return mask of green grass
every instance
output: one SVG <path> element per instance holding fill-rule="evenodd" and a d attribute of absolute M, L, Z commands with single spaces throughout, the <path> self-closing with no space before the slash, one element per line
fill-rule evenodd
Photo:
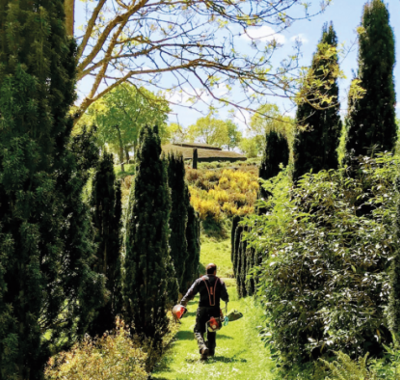
<path fill-rule="evenodd" d="M 135 165 L 133 164 L 125 164 L 124 167 L 124 172 L 121 171 L 121 166 L 119 165 L 114 165 L 114 171 L 118 179 L 119 178 L 123 178 L 129 175 L 134 175 L 135 173 Z"/>
<path fill-rule="evenodd" d="M 205 266 L 209 263 L 214 262 L 217 266 L 218 276 L 222 278 L 233 278 L 233 271 L 231 262 L 230 243 L 230 239 L 229 238 L 219 241 L 215 241 L 212 239 L 204 239 L 201 245 L 201 268 L 203 273 L 205 273 Z"/>
<path fill-rule="evenodd" d="M 275 364 L 270 358 L 270 354 L 259 338 L 257 326 L 261 323 L 262 316 L 256 307 L 252 298 L 237 300 L 236 289 L 232 287 L 227 287 L 231 300 L 229 304 L 229 310 L 236 309 L 241 311 L 245 315 L 242 319 L 228 324 L 217 333 L 217 345 L 215 357 L 205 362 L 199 361 L 200 357 L 193 333 L 197 300 L 188 304 L 189 311 L 182 320 L 182 325 L 171 347 L 157 367 L 151 378 L 163 380 L 170 379 L 178 380 L 205 379 L 209 378 L 216 379 L 242 379 L 261 380 L 274 379 L 273 371 Z"/>
<path fill-rule="evenodd" d="M 229 310 L 236 309 L 243 313 L 244 317 L 223 327 L 217 334 L 217 345 L 215 357 L 205 362 L 201 362 L 193 332 L 195 321 L 195 315 L 198 299 L 189 303 L 188 312 L 182 320 L 181 327 L 169 349 L 152 375 L 152 379 L 165 380 L 219 379 L 230 380 L 242 379 L 255 380 L 261 380 L 276 379 L 275 364 L 271 358 L 269 350 L 265 348 L 258 334 L 258 326 L 263 324 L 262 310 L 256 306 L 253 298 L 238 299 L 234 279 L 225 277 L 232 277 L 233 273 L 230 258 L 230 239 L 217 241 L 203 237 L 203 241 L 201 249 L 201 263 L 203 268 L 208 262 L 214 262 L 218 267 L 218 275 L 224 279 L 228 287 L 228 292 L 230 296 Z"/>

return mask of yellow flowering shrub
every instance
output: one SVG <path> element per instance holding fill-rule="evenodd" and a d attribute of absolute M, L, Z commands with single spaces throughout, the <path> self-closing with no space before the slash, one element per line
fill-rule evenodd
<path fill-rule="evenodd" d="M 50 359 L 45 371 L 46 380 L 134 380 L 144 380 L 148 379 L 148 374 L 145 370 L 145 364 L 147 356 L 132 339 L 131 335 L 121 319 L 116 321 L 116 331 L 111 334 L 105 334 L 100 338 L 94 340 L 87 336 L 81 343 L 77 343 L 70 351 L 61 353 Z"/>
<path fill-rule="evenodd" d="M 223 215 L 231 216 L 238 215 L 244 215 L 254 212 L 254 205 L 256 201 L 259 187 L 258 180 L 258 171 L 256 167 L 244 167 L 243 170 L 222 169 L 210 170 L 198 170 L 186 168 L 186 178 L 189 183 L 191 198 L 191 202 L 193 206 L 199 214 L 202 221 L 209 217 L 219 221 Z"/>

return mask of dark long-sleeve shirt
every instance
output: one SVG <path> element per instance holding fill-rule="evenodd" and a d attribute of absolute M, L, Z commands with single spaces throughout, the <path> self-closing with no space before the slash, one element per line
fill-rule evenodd
<path fill-rule="evenodd" d="M 186 306 L 188 302 L 194 298 L 197 293 L 200 293 L 199 307 L 213 307 L 220 308 L 220 301 L 221 299 L 226 302 L 229 302 L 229 297 L 225 283 L 221 279 L 216 276 L 212 275 L 205 275 L 194 282 L 191 287 L 186 294 L 182 299 L 180 303 L 184 306 Z"/>

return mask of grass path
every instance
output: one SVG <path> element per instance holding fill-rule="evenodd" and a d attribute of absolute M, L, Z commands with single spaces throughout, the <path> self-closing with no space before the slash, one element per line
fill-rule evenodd
<path fill-rule="evenodd" d="M 182 320 L 182 324 L 169 350 L 152 375 L 152 379 L 167 380 L 165 379 L 186 380 L 207 378 L 218 379 L 237 379 L 262 380 L 275 379 L 273 372 L 276 364 L 270 359 L 270 355 L 258 335 L 258 327 L 262 322 L 262 311 L 256 307 L 252 298 L 241 299 L 237 298 L 235 285 L 233 279 L 226 279 L 230 297 L 229 310 L 236 309 L 244 314 L 243 318 L 224 327 L 217 333 L 217 345 L 215 357 L 205 362 L 201 362 L 193 332 L 195 321 L 195 314 L 198 300 L 189 303 L 188 312 Z M 203 265 L 211 261 L 222 264 L 222 275 L 228 274 L 229 270 L 227 263 L 230 258 L 230 240 L 216 243 L 210 242 L 203 244 L 201 261 Z"/>

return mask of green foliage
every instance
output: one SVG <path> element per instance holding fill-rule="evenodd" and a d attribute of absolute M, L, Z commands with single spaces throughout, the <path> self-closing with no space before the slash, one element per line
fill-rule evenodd
<path fill-rule="evenodd" d="M 383 308 L 388 304 L 389 288 L 388 269 L 395 245 L 391 226 L 395 211 L 392 183 L 396 174 L 397 160 L 389 155 L 375 160 L 366 158 L 358 165 L 363 175 L 355 179 L 347 177 L 344 170 L 332 171 L 322 171 L 314 175 L 307 174 L 298 181 L 298 187 L 289 191 L 287 180 L 282 175 L 264 184 L 273 196 L 265 205 L 272 209 L 269 214 L 249 217 L 245 224 L 251 228 L 245 237 L 249 245 L 265 255 L 259 271 L 260 281 L 258 291 L 270 320 L 268 332 L 272 334 L 268 339 L 276 350 L 280 351 L 282 359 L 288 365 L 321 355 L 329 349 L 340 350 L 354 357 L 370 352 L 373 356 L 380 355 L 383 350 L 382 344 L 391 340 Z M 372 211 L 367 215 L 358 215 L 357 204 L 361 207 L 363 202 Z M 281 185 L 287 183 L 286 191 Z"/>
<path fill-rule="evenodd" d="M 91 105 L 82 119 L 75 129 L 79 130 L 82 123 L 97 125 L 97 134 L 98 145 L 103 148 L 107 144 L 118 154 L 120 163 L 129 163 L 129 153 L 132 149 L 136 152 L 140 128 L 151 123 L 159 125 L 161 139 L 167 139 L 167 135 L 166 126 L 167 116 L 170 111 L 168 101 L 162 96 L 156 95 L 142 87 L 138 88 L 132 85 L 125 83 L 117 87 L 100 99 Z"/>
<path fill-rule="evenodd" d="M 75 99 L 75 43 L 67 39 L 64 27 L 63 0 L 42 0 L 39 4 L 26 0 L 14 1 L 2 1 L 0 5 L 0 104 L 1 126 L 0 153 L 0 371 L 1 379 L 41 379 L 46 361 L 62 345 L 68 348 L 76 337 L 83 334 L 95 306 L 99 306 L 103 300 L 103 279 L 90 270 L 93 247 L 91 240 L 88 209 L 80 196 L 87 177 L 86 169 L 90 164 L 90 152 L 80 155 L 80 149 L 88 142 L 85 138 L 69 141 L 73 120 L 67 115 Z"/>
<path fill-rule="evenodd" d="M 169 221 L 171 232 L 169 239 L 170 251 L 170 255 L 175 268 L 176 277 L 178 281 L 179 290 L 182 294 L 186 290 L 186 286 L 183 282 L 183 276 L 186 271 L 185 264 L 188 254 L 188 245 L 186 237 L 186 231 L 188 220 L 188 216 L 189 194 L 187 185 L 185 182 L 185 170 L 184 161 L 182 155 L 176 156 L 173 154 L 169 154 L 167 159 L 168 167 L 168 184 L 171 190 L 171 211 Z"/>
<path fill-rule="evenodd" d="M 171 261 L 168 244 L 169 228 L 168 223 L 170 211 L 170 198 L 167 177 L 167 169 L 165 163 L 161 158 L 161 140 L 157 128 L 144 127 L 140 134 L 140 145 L 137 156 L 137 170 L 134 184 L 130 189 L 129 203 L 126 218 L 125 253 L 125 276 L 123 286 L 123 292 L 125 308 L 125 320 L 129 323 L 133 322 L 135 331 L 144 341 L 147 337 L 152 340 L 152 348 L 157 351 L 161 346 L 162 339 L 168 328 L 168 321 L 166 313 L 167 303 L 171 296 L 171 283 L 175 280 L 175 289 L 177 293 L 177 282 L 170 270 Z"/>
<path fill-rule="evenodd" d="M 200 221 L 198 215 L 192 206 L 188 203 L 187 208 L 188 219 L 186 229 L 187 251 L 187 255 L 185 263 L 185 270 L 183 274 L 181 287 L 184 293 L 198 277 L 199 273 L 200 247 Z"/>
<path fill-rule="evenodd" d="M 382 0 L 373 0 L 365 4 L 361 27 L 358 29 L 359 35 L 359 54 L 358 61 L 359 65 L 357 77 L 366 94 L 360 99 L 355 101 L 349 100 L 349 112 L 346 123 L 347 131 L 344 163 L 350 166 L 352 157 L 362 155 L 371 155 L 377 152 L 392 151 L 395 147 L 397 132 L 395 117 L 395 98 L 393 69 L 395 62 L 395 45 L 393 31 L 389 24 L 389 12 Z"/>
<path fill-rule="evenodd" d="M 267 180 L 277 175 L 281 169 L 281 165 L 287 166 L 289 162 L 289 149 L 288 142 L 284 136 L 277 132 L 273 130 L 266 133 L 266 141 L 265 148 L 261 163 L 259 170 L 259 177 L 264 180 Z M 261 186 L 260 191 L 261 198 L 266 199 L 269 195 L 265 189 Z"/>
<path fill-rule="evenodd" d="M 256 144 L 257 153 L 262 155 L 266 147 L 266 142 L 265 137 L 269 132 L 274 131 L 285 137 L 288 142 L 289 147 L 293 146 L 295 128 L 294 121 L 291 117 L 282 115 L 277 105 L 273 104 L 264 104 L 257 110 L 258 112 L 253 115 L 250 122 L 250 131 L 248 135 L 253 139 L 255 146 Z"/>
<path fill-rule="evenodd" d="M 94 271 L 103 274 L 107 280 L 106 285 L 109 294 L 109 298 L 104 306 L 98 311 L 95 319 L 91 325 L 90 331 L 92 335 L 97 335 L 101 336 L 104 332 L 113 328 L 116 316 L 121 313 L 121 240 L 120 236 L 122 224 L 121 219 L 122 210 L 121 201 L 121 184 L 116 182 L 116 177 L 114 171 L 113 155 L 106 152 L 104 152 L 97 165 L 92 184 L 92 192 L 90 204 L 92 208 L 93 222 L 93 226 L 95 233 L 95 241 L 97 245 L 96 260 L 93 266 Z"/>
<path fill-rule="evenodd" d="M 242 138 L 242 134 L 238 128 L 238 126 L 231 120 L 227 120 L 226 122 L 227 130 L 228 142 L 226 145 L 227 149 L 230 150 L 239 146 L 240 142 Z"/>
<path fill-rule="evenodd" d="M 257 140 L 254 136 L 249 138 L 242 138 L 240 142 L 240 149 L 244 154 L 247 158 L 254 158 L 258 156 L 259 150 L 259 145 L 257 144 Z"/>
<path fill-rule="evenodd" d="M 214 118 L 211 114 L 210 114 L 205 117 L 200 118 L 192 125 L 188 127 L 188 139 L 193 142 L 195 141 L 219 147 L 226 147 L 229 149 L 236 147 L 241 139 L 241 134 L 236 124 L 229 120 L 225 121 Z"/>
<path fill-rule="evenodd" d="M 390 299 L 388 311 L 388 317 L 390 325 L 391 330 L 396 334 L 400 334 L 400 244 L 399 246 L 400 238 L 400 177 L 397 177 L 395 181 L 395 189 L 397 197 L 396 214 L 394 221 L 394 231 L 396 244 L 395 249 L 393 256 L 394 256 L 391 267 L 390 274 Z"/>
<path fill-rule="evenodd" d="M 339 143 L 342 124 L 339 113 L 340 109 L 339 98 L 338 100 L 339 90 L 336 74 L 338 67 L 338 54 L 327 54 L 328 49 L 337 48 L 337 37 L 332 25 L 328 26 L 324 25 L 322 37 L 312 61 L 311 70 L 316 77 L 321 81 L 320 87 L 326 86 L 325 82 L 330 82 L 329 88 L 326 90 L 326 94 L 335 104 L 330 104 L 326 102 L 322 102 L 317 110 L 312 104 L 311 100 L 315 95 L 310 95 L 310 101 L 300 104 L 297 111 L 296 118 L 299 129 L 295 139 L 293 147 L 294 155 L 294 169 L 293 178 L 295 182 L 304 174 L 311 171 L 317 172 L 323 169 L 328 170 L 338 168 L 338 161 L 337 150 Z"/>

